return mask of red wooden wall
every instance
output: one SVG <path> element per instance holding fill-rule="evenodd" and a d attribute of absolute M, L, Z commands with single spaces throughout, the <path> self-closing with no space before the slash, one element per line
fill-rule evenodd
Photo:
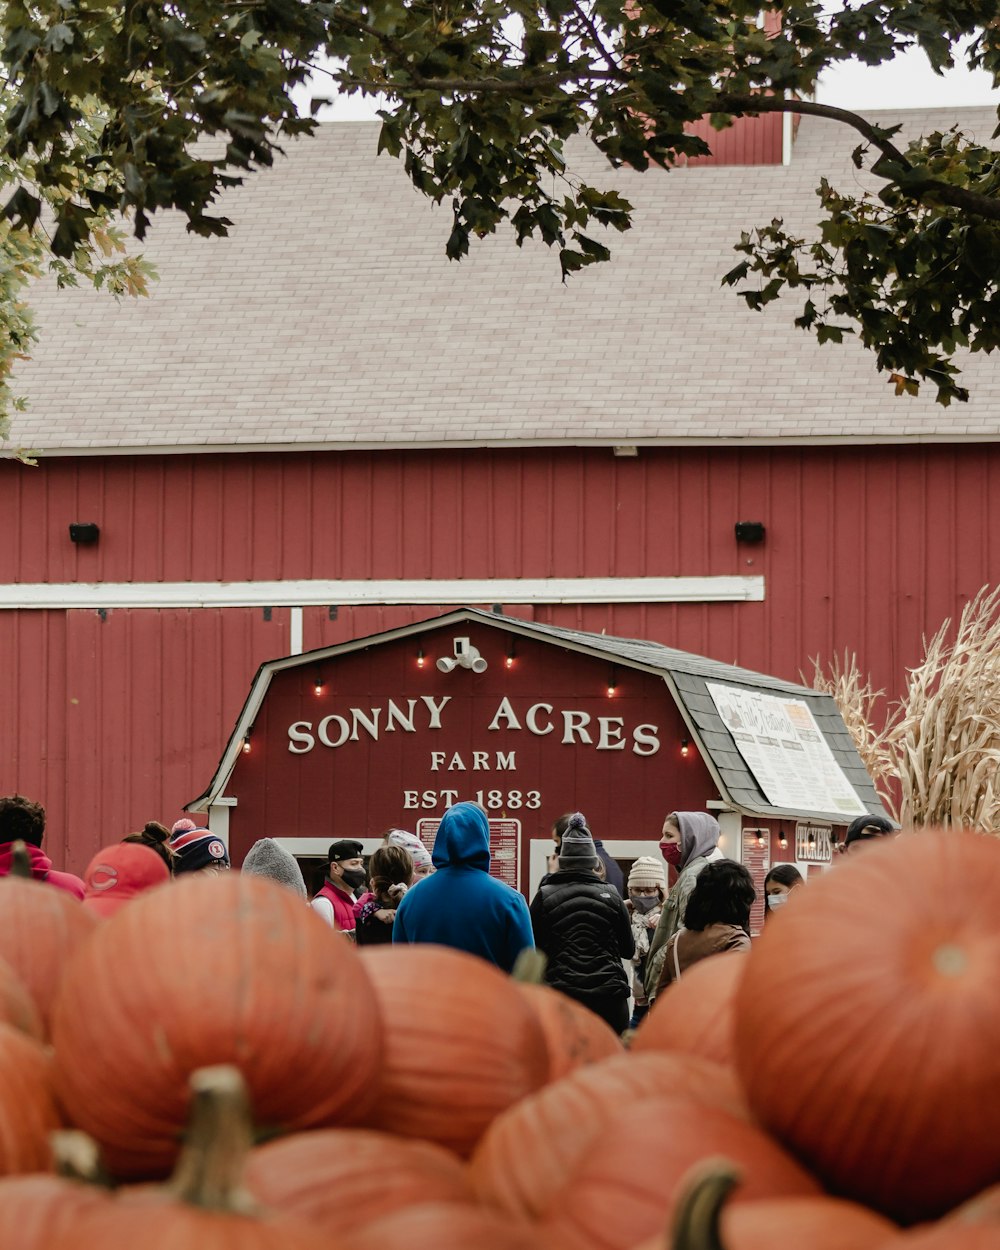
<path fill-rule="evenodd" d="M 813 657 L 853 649 L 877 685 L 898 693 L 922 640 L 986 583 L 1000 579 L 1000 448 L 990 444 L 910 447 L 643 449 L 636 459 L 614 458 L 608 449 L 540 449 L 57 459 L 33 468 L 0 462 L 0 583 L 229 581 L 320 578 L 595 577 L 764 574 L 767 598 L 760 603 L 505 607 L 543 621 L 655 640 L 796 680 Z M 169 821 L 207 784 L 259 663 L 289 648 L 289 610 L 276 606 L 269 621 L 260 609 L 0 611 L 0 646 L 6 660 L 0 680 L 0 793 L 18 789 L 47 803 L 52 855 L 79 869 L 95 848 L 153 817 Z M 309 649 L 437 614 L 447 607 L 331 607 L 305 609 L 304 646 Z M 68 523 L 90 519 L 101 524 L 101 541 L 91 549 L 69 543 Z M 739 520 L 763 520 L 768 536 L 760 547 L 737 544 L 733 525 Z"/>
<path fill-rule="evenodd" d="M 713 128 L 707 117 L 686 127 L 687 131 L 704 139 L 712 149 L 710 155 L 687 158 L 683 163 L 690 166 L 703 165 L 735 166 L 742 165 L 781 165 L 783 158 L 784 115 L 777 113 L 736 118 L 731 126 L 721 131 Z"/>

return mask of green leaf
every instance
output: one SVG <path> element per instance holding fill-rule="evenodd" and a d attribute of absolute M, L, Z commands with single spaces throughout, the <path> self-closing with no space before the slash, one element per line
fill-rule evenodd
<path fill-rule="evenodd" d="M 446 254 L 449 259 L 455 261 L 460 260 L 462 256 L 468 254 L 469 248 L 469 232 L 461 222 L 456 219 L 446 244 Z"/>
<path fill-rule="evenodd" d="M 23 26 L 14 28 L 7 38 L 3 48 L 2 59 L 4 63 L 17 67 L 22 65 L 41 42 L 39 37 L 32 29 Z"/>
<path fill-rule="evenodd" d="M 57 215 L 57 227 L 51 242 L 51 250 L 56 257 L 71 258 L 79 246 L 88 239 L 90 232 L 89 221 L 90 215 L 89 210 L 80 205 L 70 202 L 61 206 Z"/>
<path fill-rule="evenodd" d="M 3 216 L 10 221 L 17 228 L 24 228 L 32 230 L 41 213 L 42 205 L 41 199 L 27 190 L 24 186 L 19 186 L 3 208 Z"/>
<path fill-rule="evenodd" d="M 740 263 L 723 275 L 720 285 L 732 286 L 746 278 L 750 269 L 750 264 L 747 260 Z"/>
<path fill-rule="evenodd" d="M 818 343 L 822 345 L 828 342 L 842 343 L 844 332 L 842 328 L 825 323 L 821 323 L 816 326 L 816 335 Z"/>
<path fill-rule="evenodd" d="M 583 253 L 594 261 L 601 262 L 609 260 L 611 256 L 610 248 L 578 232 L 573 232 L 573 236 Z"/>
<path fill-rule="evenodd" d="M 45 49 L 59 53 L 74 43 L 75 33 L 72 27 L 64 23 L 57 23 L 48 30 L 42 44 Z"/>

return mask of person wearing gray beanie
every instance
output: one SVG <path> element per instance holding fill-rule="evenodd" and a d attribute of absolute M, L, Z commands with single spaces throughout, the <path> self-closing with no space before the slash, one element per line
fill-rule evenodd
<path fill-rule="evenodd" d="M 249 851 L 242 865 L 242 870 L 244 874 L 266 877 L 292 890 L 304 900 L 307 900 L 307 892 L 302 872 L 295 857 L 275 840 L 270 838 L 264 838 L 257 841 Z"/>
<path fill-rule="evenodd" d="M 569 825 L 563 834 L 558 857 L 560 870 L 595 870 L 598 865 L 598 857 L 593 837 L 583 821 L 582 815 L 574 814 Z M 578 816 L 580 823 L 575 824 L 571 821 Z"/>
<path fill-rule="evenodd" d="M 597 875 L 599 858 L 591 832 L 582 813 L 571 813 L 562 834 L 557 870 L 545 876 L 529 908 L 537 948 L 547 956 L 545 982 L 600 1015 L 619 1034 L 628 1026 L 629 983 L 621 962 L 634 954 L 634 940 L 629 916 L 617 888 Z"/>

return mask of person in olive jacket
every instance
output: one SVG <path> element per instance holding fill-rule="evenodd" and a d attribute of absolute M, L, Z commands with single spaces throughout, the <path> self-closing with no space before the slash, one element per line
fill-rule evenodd
<path fill-rule="evenodd" d="M 628 1027 L 629 983 L 621 961 L 634 954 L 634 940 L 629 916 L 621 897 L 614 886 L 595 875 L 598 857 L 592 836 L 581 813 L 573 813 L 562 836 L 558 870 L 545 877 L 529 908 L 536 945 L 547 957 L 546 982 L 601 1016 L 619 1034 Z"/>

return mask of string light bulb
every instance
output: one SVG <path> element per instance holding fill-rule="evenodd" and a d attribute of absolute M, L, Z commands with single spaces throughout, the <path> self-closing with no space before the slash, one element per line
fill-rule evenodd
<path fill-rule="evenodd" d="M 763 847 L 766 843 L 765 834 L 765 830 L 758 828 L 757 833 L 757 842 L 759 847 Z"/>
<path fill-rule="evenodd" d="M 249 754 L 251 750 L 251 735 L 252 731 L 251 728 L 247 728 L 244 737 L 242 745 L 242 752 L 245 754 Z"/>
<path fill-rule="evenodd" d="M 511 638 L 508 648 L 505 660 L 505 666 L 508 670 L 513 668 L 516 654 L 515 643 Z"/>
<path fill-rule="evenodd" d="M 425 653 L 422 647 L 418 648 L 416 664 L 420 668 L 424 668 L 426 663 Z"/>
<path fill-rule="evenodd" d="M 616 694 L 617 688 L 617 675 L 615 667 L 612 665 L 607 690 L 608 697 L 612 697 Z"/>
<path fill-rule="evenodd" d="M 682 737 L 680 744 L 680 752 L 683 757 L 688 757 L 690 749 L 690 740 L 686 737 Z"/>
<path fill-rule="evenodd" d="M 781 828 L 779 834 L 779 844 L 782 849 L 786 849 L 788 845 L 788 840 L 787 835 L 783 828 Z"/>
<path fill-rule="evenodd" d="M 317 674 L 314 683 L 314 693 L 318 696 L 322 694 L 324 688 L 324 684 L 321 675 Z"/>

